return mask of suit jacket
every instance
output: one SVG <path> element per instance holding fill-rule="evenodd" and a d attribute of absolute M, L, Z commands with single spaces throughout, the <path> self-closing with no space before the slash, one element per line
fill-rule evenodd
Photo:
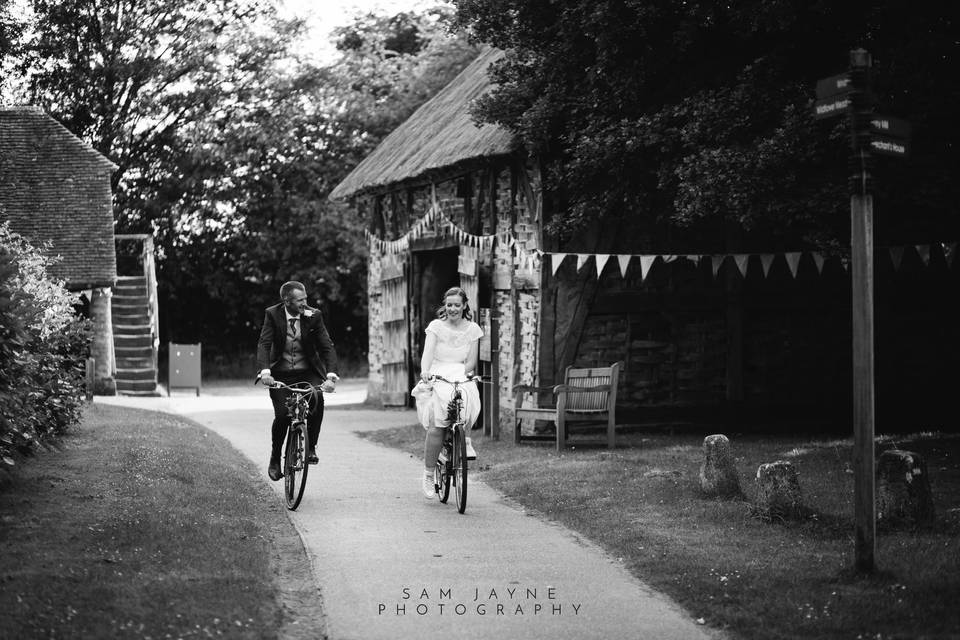
<path fill-rule="evenodd" d="M 310 317 L 301 314 L 300 321 L 301 343 L 310 366 L 322 379 L 329 372 L 336 372 L 338 363 L 334 345 L 326 329 L 320 311 L 307 307 L 314 314 Z M 284 305 L 281 303 L 267 308 L 259 339 L 257 353 L 257 370 L 272 369 L 281 361 L 285 346 L 288 327 Z"/>

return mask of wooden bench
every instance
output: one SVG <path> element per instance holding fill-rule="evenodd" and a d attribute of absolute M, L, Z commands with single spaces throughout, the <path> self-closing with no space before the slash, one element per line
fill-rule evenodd
<path fill-rule="evenodd" d="M 552 387 L 537 387 L 526 385 L 515 385 L 515 442 L 556 439 L 557 450 L 561 450 L 566 446 L 570 428 L 586 425 L 606 424 L 606 445 L 612 449 L 615 444 L 615 409 L 620 362 L 608 367 L 582 368 L 566 367 L 563 384 Z M 556 436 L 528 435 L 521 434 L 521 423 L 522 419 L 547 420 L 556 423 Z M 552 390 L 555 398 L 555 406 L 548 407 L 544 406 L 522 407 L 524 395 L 528 393 L 538 394 Z"/>

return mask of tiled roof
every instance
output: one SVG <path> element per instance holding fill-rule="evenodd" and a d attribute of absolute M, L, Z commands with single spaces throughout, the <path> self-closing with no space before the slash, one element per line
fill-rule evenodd
<path fill-rule="evenodd" d="M 468 112 L 472 102 L 486 93 L 492 86 L 486 71 L 489 65 L 503 56 L 503 51 L 495 48 L 487 48 L 445 87 L 420 107 L 404 122 L 392 132 L 334 188 L 329 197 L 333 200 L 343 200 L 367 191 L 421 176 L 433 170 L 446 168 L 468 160 L 512 153 L 517 148 L 513 137 L 507 130 L 492 124 L 476 125 Z"/>
<path fill-rule="evenodd" d="M 70 289 L 112 285 L 116 277 L 116 252 L 114 244 L 111 174 L 117 167 L 105 157 L 73 134 L 53 118 L 35 106 L 0 107 L 0 220 L 10 220 L 11 229 L 38 244 L 48 240 L 52 242 L 51 255 L 61 255 L 62 260 L 51 269 L 52 275 L 64 279 Z"/>

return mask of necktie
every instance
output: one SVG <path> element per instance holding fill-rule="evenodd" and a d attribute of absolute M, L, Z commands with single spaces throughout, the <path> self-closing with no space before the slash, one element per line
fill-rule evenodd
<path fill-rule="evenodd" d="M 289 320 L 291 337 L 296 338 L 297 336 L 297 318 L 290 318 Z"/>

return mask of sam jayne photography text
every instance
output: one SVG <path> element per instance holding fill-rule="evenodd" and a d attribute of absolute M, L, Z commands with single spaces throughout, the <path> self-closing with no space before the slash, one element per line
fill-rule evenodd
<path fill-rule="evenodd" d="M 377 613 L 381 616 L 475 615 L 482 616 L 576 616 L 581 613 L 582 602 L 561 601 L 555 587 L 550 586 L 536 587 L 526 587 L 508 585 L 499 587 L 482 587 L 462 588 L 444 587 L 434 588 L 405 586 L 400 589 L 396 600 L 392 602 L 381 602 L 377 604 Z"/>

